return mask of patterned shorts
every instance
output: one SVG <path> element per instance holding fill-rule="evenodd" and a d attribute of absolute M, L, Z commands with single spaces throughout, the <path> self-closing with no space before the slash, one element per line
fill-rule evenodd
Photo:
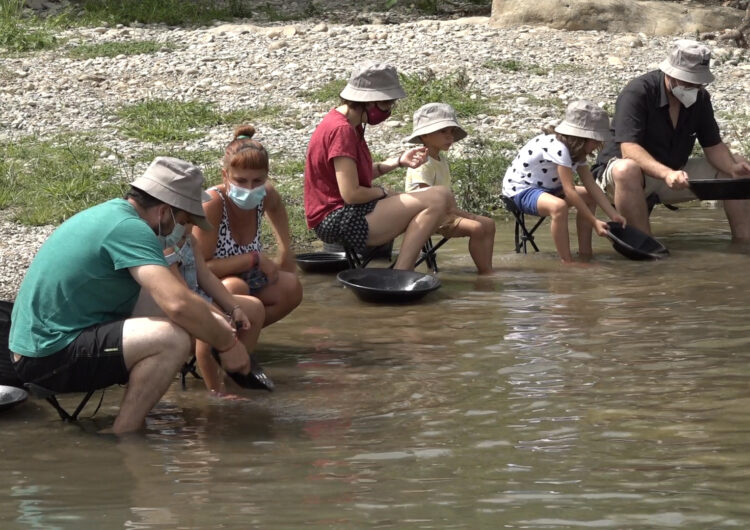
<path fill-rule="evenodd" d="M 356 252 L 364 252 L 369 232 L 369 227 L 365 217 L 373 211 L 378 201 L 377 200 L 361 204 L 347 205 L 330 213 L 323 221 L 314 228 L 317 237 L 326 243 L 334 243 L 350 247 Z"/>

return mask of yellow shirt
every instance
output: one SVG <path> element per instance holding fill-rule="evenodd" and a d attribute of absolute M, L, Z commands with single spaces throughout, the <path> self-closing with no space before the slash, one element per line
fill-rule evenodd
<path fill-rule="evenodd" d="M 427 162 L 415 169 L 409 168 L 407 171 L 405 181 L 405 191 L 409 192 L 419 189 L 419 185 L 422 184 L 429 186 L 441 185 L 451 187 L 451 179 L 449 166 L 444 153 L 442 153 L 440 161 L 428 156 Z"/>

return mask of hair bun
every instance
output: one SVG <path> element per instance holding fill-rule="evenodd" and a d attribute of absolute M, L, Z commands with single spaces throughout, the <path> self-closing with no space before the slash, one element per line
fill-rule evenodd
<path fill-rule="evenodd" d="M 243 136 L 248 138 L 252 138 L 256 132 L 255 128 L 251 125 L 242 125 L 235 128 L 234 133 L 234 140 L 238 139 L 238 137 Z"/>

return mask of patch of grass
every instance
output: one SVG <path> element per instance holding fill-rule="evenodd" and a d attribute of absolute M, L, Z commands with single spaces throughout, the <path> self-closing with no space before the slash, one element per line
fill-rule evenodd
<path fill-rule="evenodd" d="M 117 116 L 123 120 L 122 132 L 126 135 L 143 141 L 160 142 L 170 142 L 185 141 L 200 138 L 203 134 L 202 128 L 208 125 L 216 125 L 223 123 L 213 104 L 195 101 L 181 102 L 169 100 L 151 100 L 124 107 L 117 111 Z"/>
<path fill-rule="evenodd" d="M 170 156 L 184 160 L 199 166 L 203 172 L 205 179 L 205 187 L 209 187 L 218 183 L 221 181 L 221 168 L 223 152 L 205 149 L 201 150 L 189 150 L 169 148 L 161 148 L 152 147 L 143 150 L 127 162 L 126 170 L 128 174 L 128 181 L 132 180 L 139 176 L 134 169 L 135 165 L 140 164 L 144 165 L 149 164 L 152 160 L 158 156 Z"/>
<path fill-rule="evenodd" d="M 433 74 L 406 74 L 400 76 L 401 83 L 407 95 L 405 99 L 399 101 L 394 111 L 394 115 L 406 123 L 411 124 L 414 111 L 426 103 L 435 102 L 447 103 L 454 108 L 458 116 L 464 118 L 491 111 L 489 103 L 483 98 L 479 89 L 472 84 L 465 72 L 461 70 L 451 75 L 439 78 Z"/>
<path fill-rule="evenodd" d="M 549 97 L 541 98 L 532 94 L 520 94 L 521 97 L 527 98 L 529 105 L 542 107 L 551 106 L 560 109 L 565 109 L 566 106 L 562 99 L 558 97 Z"/>
<path fill-rule="evenodd" d="M 289 9 L 281 10 L 267 2 L 264 5 L 257 8 L 258 15 L 271 22 L 281 22 L 300 19 L 301 18 L 309 18 L 317 16 L 321 14 L 320 10 L 315 5 L 312 0 L 307 0 L 303 7 L 293 10 Z"/>
<path fill-rule="evenodd" d="M 558 63 L 552 66 L 552 70 L 559 72 L 578 73 L 584 73 L 588 71 L 586 67 L 582 65 L 574 63 Z"/>
<path fill-rule="evenodd" d="M 485 62 L 482 66 L 488 69 L 506 71 L 513 72 L 517 72 L 522 70 L 522 63 L 518 61 L 510 59 L 505 59 L 499 60 L 493 59 Z"/>
<path fill-rule="evenodd" d="M 322 86 L 313 90 L 301 93 L 300 96 L 308 100 L 309 101 L 323 103 L 335 103 L 339 101 L 339 95 L 347 83 L 347 80 L 335 79 L 327 82 Z"/>
<path fill-rule="evenodd" d="M 144 40 L 142 41 L 110 42 L 87 44 L 81 44 L 69 50 L 68 54 L 71 58 L 80 59 L 86 59 L 100 57 L 115 57 L 121 55 L 131 56 L 130 55 L 150 54 L 162 51 L 170 51 L 176 48 L 175 43 L 161 43 L 151 40 Z"/>
<path fill-rule="evenodd" d="M 270 173 L 273 177 L 286 178 L 303 178 L 305 161 L 300 159 L 290 160 L 280 159 L 280 154 L 270 154 Z"/>
<path fill-rule="evenodd" d="M 215 104 L 209 102 L 191 101 L 182 102 L 156 99 L 123 107 L 117 111 L 117 115 L 123 122 L 121 129 L 124 134 L 139 140 L 159 143 L 187 141 L 203 137 L 206 128 L 221 125 L 234 125 L 242 123 L 250 123 L 258 117 L 257 109 L 240 109 L 225 113 L 218 110 Z"/>
<path fill-rule="evenodd" d="M 4 50 L 8 52 L 24 52 L 54 48 L 59 43 L 49 30 L 48 24 L 34 17 L 23 17 L 24 0 L 0 0 L 0 51 Z"/>
<path fill-rule="evenodd" d="M 545 76 L 549 73 L 549 69 L 545 68 L 533 63 L 527 64 L 511 59 L 503 59 L 501 60 L 490 60 L 483 63 L 483 67 L 493 70 L 499 70 L 509 72 L 521 72 L 521 71 L 541 76 Z"/>
<path fill-rule="evenodd" d="M 100 162 L 99 155 L 103 148 L 92 142 L 92 138 L 67 136 L 61 136 L 50 140 L 41 141 L 30 139 L 0 143 L 0 209 L 13 208 L 13 219 L 24 224 L 33 225 L 55 224 L 63 221 L 78 212 L 100 202 L 123 195 L 127 185 L 120 179 L 116 178 L 118 171 L 114 166 Z"/>
<path fill-rule="evenodd" d="M 135 22 L 148 23 L 163 23 L 169 25 L 205 24 L 217 20 L 230 20 L 234 18 L 251 18 L 253 13 L 247 1 L 239 0 L 228 0 L 224 1 L 214 0 L 119 0 L 115 2 L 108 0 L 78 0 L 77 4 L 82 8 L 82 14 L 78 19 L 78 23 L 88 25 L 104 23 L 129 25 Z"/>

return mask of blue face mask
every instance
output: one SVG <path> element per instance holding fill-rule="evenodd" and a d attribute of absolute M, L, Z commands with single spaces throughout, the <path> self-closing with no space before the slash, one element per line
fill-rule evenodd
<path fill-rule="evenodd" d="M 159 224 L 159 232 L 157 236 L 163 247 L 164 248 L 172 248 L 176 247 L 178 242 L 182 239 L 185 234 L 185 226 L 181 224 L 177 224 L 172 211 L 170 208 L 170 212 L 174 223 L 174 227 L 171 233 L 165 236 L 161 234 L 161 224 Z"/>
<path fill-rule="evenodd" d="M 229 187 L 228 196 L 240 209 L 247 210 L 256 209 L 266 195 L 266 190 L 264 184 L 251 189 L 249 189 L 237 186 L 229 182 Z"/>

